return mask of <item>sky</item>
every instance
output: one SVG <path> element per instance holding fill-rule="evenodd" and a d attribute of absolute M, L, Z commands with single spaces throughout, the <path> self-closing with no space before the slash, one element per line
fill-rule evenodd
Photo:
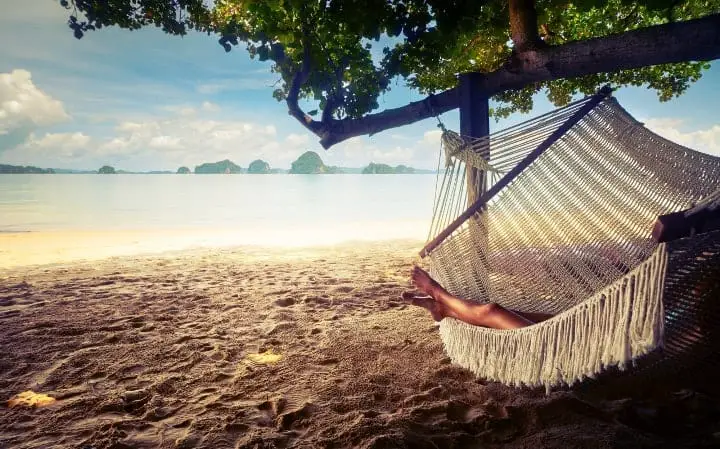
<path fill-rule="evenodd" d="M 278 76 L 270 73 L 270 64 L 252 60 L 241 47 L 226 54 L 213 35 L 192 34 L 181 38 L 168 36 L 153 28 L 132 32 L 111 28 L 89 33 L 81 41 L 74 38 L 66 23 L 68 14 L 56 0 L 0 0 L 0 119 L 0 163 L 58 168 L 94 169 L 107 164 L 123 170 L 169 170 L 227 159 L 245 167 L 254 159 L 263 159 L 275 168 L 287 168 L 303 151 L 317 151 L 328 166 L 363 167 L 370 162 L 408 165 L 418 168 L 437 168 L 440 135 L 435 118 L 370 136 L 353 138 L 324 151 L 317 138 L 288 115 L 284 104 L 271 97 Z M 656 94 L 641 87 L 621 89 L 614 94 L 623 106 L 650 129 L 676 142 L 720 156 L 720 64 L 716 64 L 684 96 L 665 103 L 658 102 Z M 379 100 L 382 108 L 399 106 L 422 97 L 399 84 Z M 541 96 L 537 97 L 532 115 L 515 115 L 506 120 L 491 123 L 491 132 L 554 108 Z M 458 129 L 458 111 L 452 111 L 440 117 L 449 128 Z"/>

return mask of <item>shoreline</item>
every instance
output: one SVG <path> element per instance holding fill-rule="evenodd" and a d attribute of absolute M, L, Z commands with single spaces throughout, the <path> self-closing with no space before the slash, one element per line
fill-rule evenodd
<path fill-rule="evenodd" d="M 196 229 L 96 230 L 69 230 L 0 232 L 0 270 L 4 270 L 41 265 L 101 260 L 114 257 L 148 256 L 205 249 L 260 248 L 277 249 L 314 248 L 351 244 L 355 242 L 367 243 L 400 241 L 417 243 L 418 252 L 424 240 L 424 223 L 410 222 L 395 223 L 374 222 L 342 225 L 330 232 L 319 228 L 281 229 Z"/>

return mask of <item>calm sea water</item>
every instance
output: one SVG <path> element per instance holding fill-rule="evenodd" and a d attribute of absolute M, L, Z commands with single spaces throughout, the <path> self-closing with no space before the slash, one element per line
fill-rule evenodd
<path fill-rule="evenodd" d="M 276 233 L 292 233 L 304 229 L 321 230 L 346 229 L 348 234 L 372 232 L 380 234 L 377 238 L 402 237 L 393 228 L 404 229 L 408 238 L 424 238 L 429 225 L 436 175 L 2 175 L 0 179 L 0 232 L 80 230 L 234 229 L 243 230 L 272 230 Z"/>

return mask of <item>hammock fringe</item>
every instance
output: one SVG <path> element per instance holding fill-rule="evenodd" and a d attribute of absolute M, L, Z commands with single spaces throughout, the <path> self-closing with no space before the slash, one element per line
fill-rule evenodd
<path fill-rule="evenodd" d="M 513 330 L 497 330 L 474 326 L 449 318 L 444 319 L 440 326 L 440 333 L 448 355 L 454 363 L 461 365 L 486 379 L 520 387 L 533 387 L 544 386 L 548 389 L 560 385 L 571 386 L 587 377 L 589 373 L 596 373 L 614 365 L 623 369 L 634 359 L 649 353 L 661 345 L 663 334 L 663 306 L 662 299 L 667 258 L 666 248 L 662 244 L 649 259 L 584 302 L 548 320 L 530 327 Z"/>

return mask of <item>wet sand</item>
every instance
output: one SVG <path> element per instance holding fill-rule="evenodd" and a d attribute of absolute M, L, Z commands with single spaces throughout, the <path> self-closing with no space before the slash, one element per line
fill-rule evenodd
<path fill-rule="evenodd" d="M 591 400 L 570 392 L 522 391 L 486 383 L 452 364 L 444 355 L 436 327 L 425 311 L 403 304 L 398 294 L 408 287 L 408 273 L 421 242 L 394 241 L 307 248 L 268 248 L 200 249 L 156 255 L 132 255 L 73 263 L 71 256 L 53 265 L 25 265 L 0 270 L 0 448 L 271 448 L 275 447 L 330 448 L 419 448 L 712 447 L 720 441 L 717 402 L 693 391 L 673 391 L 650 402 L 633 399 Z M 9 399 L 27 390 L 48 394 L 57 401 L 42 408 L 7 407 Z"/>

